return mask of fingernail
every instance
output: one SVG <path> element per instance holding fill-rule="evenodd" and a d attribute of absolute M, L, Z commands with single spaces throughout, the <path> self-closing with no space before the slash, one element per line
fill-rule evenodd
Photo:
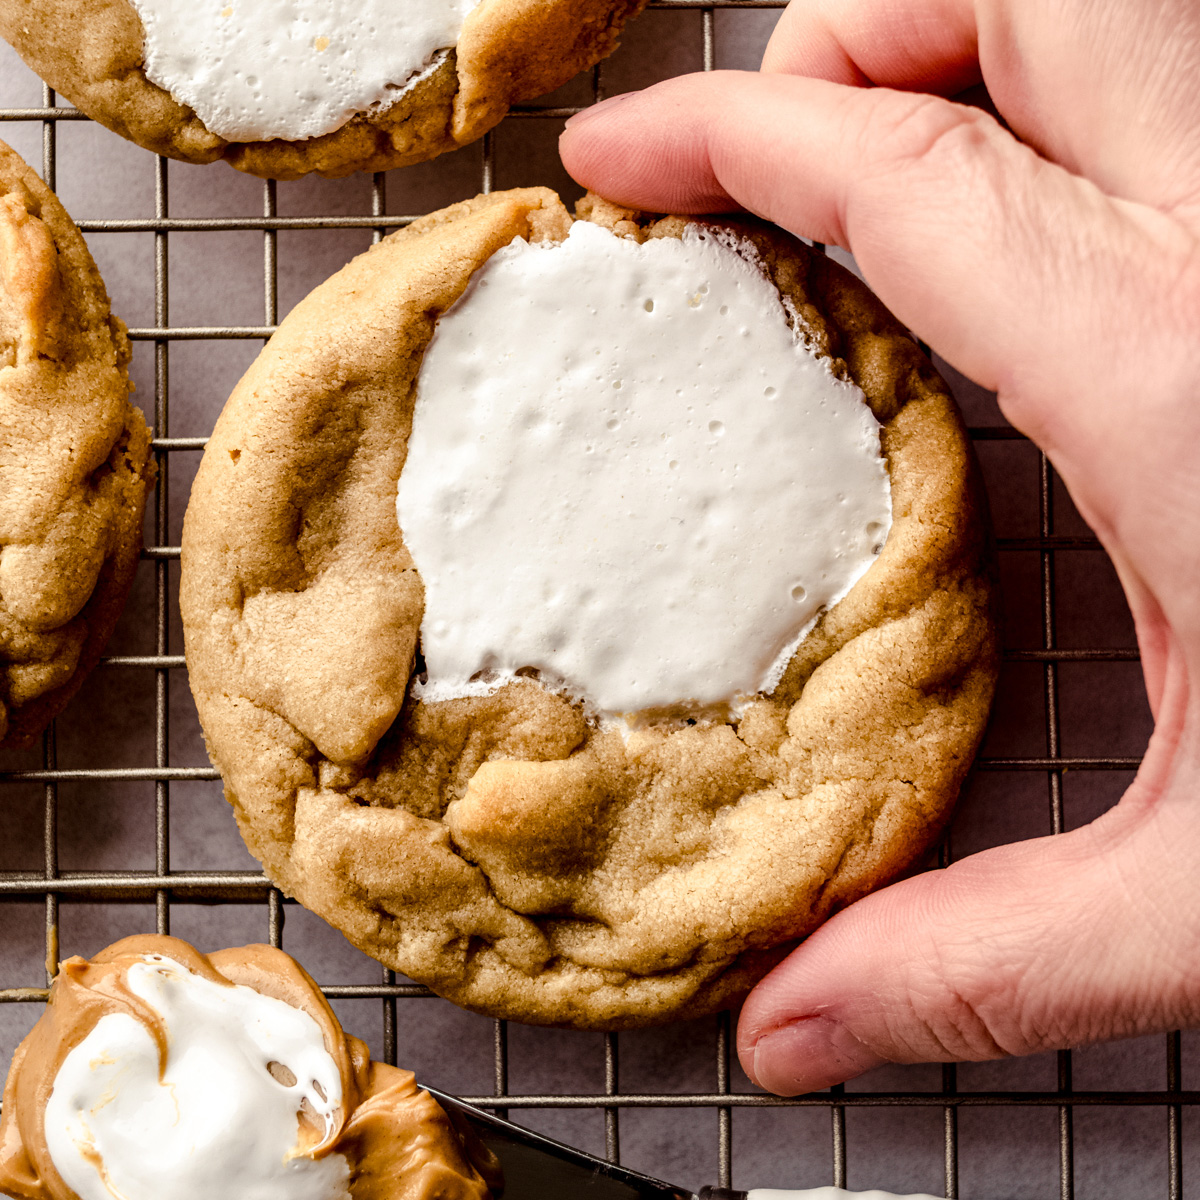
<path fill-rule="evenodd" d="M 802 1019 L 764 1034 L 755 1044 L 748 1074 L 756 1084 L 775 1094 L 790 1096 L 821 1089 L 857 1076 L 886 1062 L 838 1023 L 826 1017 L 817 1016 Z"/>
<path fill-rule="evenodd" d="M 577 127 L 586 123 L 599 115 L 609 115 L 613 109 L 637 93 L 633 92 L 619 94 L 592 105 L 572 116 L 565 123 L 565 127 Z"/>

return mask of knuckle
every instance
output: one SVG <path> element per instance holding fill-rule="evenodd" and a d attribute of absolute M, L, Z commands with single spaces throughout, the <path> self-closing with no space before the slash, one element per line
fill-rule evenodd
<path fill-rule="evenodd" d="M 975 927 L 929 940 L 908 963 L 904 988 L 898 992 L 898 1002 L 888 1016 L 891 1037 L 910 1060 L 988 1060 L 1044 1048 L 1046 1031 L 1037 1029 L 1038 1020 L 1030 1005 L 1029 961 L 1011 945 L 1003 931 L 984 932 Z"/>
<path fill-rule="evenodd" d="M 967 948 L 967 956 L 951 958 L 942 950 L 924 973 L 924 982 L 911 991 L 909 999 L 915 1017 L 927 1031 L 945 1058 L 976 1060 L 992 1059 L 1023 1051 L 1027 1047 L 1024 1038 L 1019 1035 L 1019 990 L 1008 974 L 968 964 L 978 961 L 978 953 Z"/>
<path fill-rule="evenodd" d="M 999 128 L 991 117 L 980 111 L 933 96 L 889 92 L 882 93 L 863 109 L 865 117 L 857 133 L 863 162 L 875 161 L 882 174 L 919 170 L 942 178 L 953 177 L 976 170 L 981 157 L 980 151 L 990 142 Z"/>

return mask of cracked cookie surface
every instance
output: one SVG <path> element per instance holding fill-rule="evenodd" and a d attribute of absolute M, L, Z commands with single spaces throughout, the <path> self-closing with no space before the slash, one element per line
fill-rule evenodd
<path fill-rule="evenodd" d="M 708 1012 L 735 999 L 830 913 L 911 866 L 942 829 L 982 734 L 996 677 L 997 654 L 984 509 L 968 441 L 949 391 L 910 337 L 856 278 L 776 229 L 748 220 L 717 220 L 750 243 L 814 349 L 860 386 L 883 429 L 894 524 L 878 560 L 801 644 L 775 691 L 752 702 L 739 721 L 649 726 L 626 737 L 586 721 L 581 705 L 521 678 L 488 695 L 430 703 L 410 695 L 424 595 L 395 518 L 396 487 L 406 453 L 418 369 L 436 323 L 491 254 L 515 238 L 562 240 L 572 219 L 552 191 L 527 189 L 480 197 L 423 218 L 359 256 L 290 313 L 230 399 L 205 452 L 184 525 L 181 601 L 190 678 L 207 739 L 247 843 L 277 883 L 375 957 L 467 1007 L 498 1016 L 586 1028 L 619 1028 Z M 587 197 L 579 215 L 637 239 L 682 235 L 684 219 L 643 217 Z"/>
<path fill-rule="evenodd" d="M 123 324 L 111 314 L 106 290 L 80 233 L 55 197 L 14 152 L 0 142 L 0 745 L 28 745 L 67 703 L 98 658 L 120 614 L 133 579 L 142 542 L 142 515 L 152 476 L 149 433 L 140 412 L 130 404 L 129 343 Z"/>
<path fill-rule="evenodd" d="M 550 92 L 613 51 L 624 23 L 641 11 L 647 0 L 482 0 L 467 18 L 457 44 L 437 68 L 389 106 L 377 112 L 361 112 L 336 131 L 303 141 L 228 141 L 207 129 L 195 111 L 146 78 L 143 23 L 129 0 L 0 0 L 0 33 L 45 81 L 100 124 L 154 152 L 197 164 L 225 160 L 238 169 L 265 178 L 294 179 L 314 171 L 331 178 L 358 170 L 379 171 L 420 162 L 475 141 L 499 122 L 512 104 Z"/>

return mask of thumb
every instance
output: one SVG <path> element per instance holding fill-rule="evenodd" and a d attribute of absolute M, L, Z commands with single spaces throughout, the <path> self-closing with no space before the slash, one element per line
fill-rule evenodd
<path fill-rule="evenodd" d="M 1194 856 L 1180 851 L 1179 838 L 1143 807 L 1124 803 L 1090 826 L 1073 833 L 992 849 L 873 894 L 834 917 L 759 984 L 742 1009 L 738 1031 L 738 1054 L 749 1078 L 770 1091 L 790 1095 L 828 1087 L 886 1062 L 981 1060 L 1170 1029 L 1195 1022 L 1200 1003 L 1196 954 L 1200 927 L 1193 887 L 1173 876 L 1172 862 L 1190 873 Z"/>

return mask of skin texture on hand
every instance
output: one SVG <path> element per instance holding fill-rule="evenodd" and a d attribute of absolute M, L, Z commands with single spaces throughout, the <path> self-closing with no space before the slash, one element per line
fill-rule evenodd
<path fill-rule="evenodd" d="M 654 211 L 709 212 L 744 207 L 802 236 L 846 247 L 884 303 L 956 368 L 997 393 L 1005 415 L 1045 450 L 1116 565 L 1134 615 L 1155 729 L 1142 769 L 1119 804 L 1085 829 L 987 851 L 876 893 L 834 917 L 757 987 L 739 1018 L 738 1051 L 750 1078 L 772 1091 L 793 1095 L 847 1079 L 881 1063 L 991 1058 L 1200 1024 L 1200 109 L 1200 8 L 1189 0 L 792 0 L 769 45 L 761 73 L 721 72 L 679 78 L 600 104 L 570 121 L 560 145 L 565 167 L 582 183 L 616 202 Z M 982 79 L 1004 121 L 944 98 Z"/>

